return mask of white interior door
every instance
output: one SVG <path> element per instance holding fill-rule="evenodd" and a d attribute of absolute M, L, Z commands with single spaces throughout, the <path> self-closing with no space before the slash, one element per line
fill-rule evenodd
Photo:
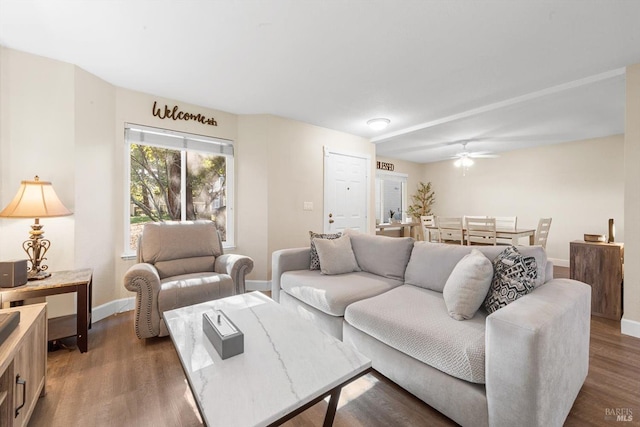
<path fill-rule="evenodd" d="M 347 228 L 367 233 L 368 189 L 369 159 L 355 155 L 350 155 L 332 152 L 327 150 L 325 156 L 324 213 L 324 233 L 333 233 L 341 231 Z"/>

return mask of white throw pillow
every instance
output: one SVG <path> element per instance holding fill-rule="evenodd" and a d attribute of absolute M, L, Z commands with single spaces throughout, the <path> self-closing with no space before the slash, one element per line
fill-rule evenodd
<path fill-rule="evenodd" d="M 352 248 L 350 239 L 348 235 L 332 240 L 315 238 L 314 241 L 319 258 L 321 274 L 329 275 L 342 274 L 357 271 L 361 271 L 356 261 Z"/>
<path fill-rule="evenodd" d="M 486 297 L 492 282 L 493 272 L 492 262 L 478 250 L 474 249 L 469 254 L 465 256 L 457 263 L 446 282 L 443 291 L 443 296 L 449 315 L 456 320 L 462 320 L 471 319 L 480 307 Z"/>

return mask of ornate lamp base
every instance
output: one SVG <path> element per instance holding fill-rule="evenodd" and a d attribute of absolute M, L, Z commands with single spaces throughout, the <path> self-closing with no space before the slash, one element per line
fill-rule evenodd
<path fill-rule="evenodd" d="M 41 280 L 47 278 L 51 276 L 51 273 L 42 271 L 37 272 L 31 271 L 28 274 L 27 280 L 29 281 L 36 280 Z"/>
<path fill-rule="evenodd" d="M 31 266 L 29 269 L 27 278 L 29 281 L 34 280 L 41 280 L 51 276 L 51 273 L 45 272 L 49 267 L 42 262 L 46 260 L 45 255 L 51 244 L 49 240 L 43 238 L 42 226 L 39 222 L 38 218 L 35 219 L 35 224 L 31 225 L 31 228 L 29 240 L 23 241 L 23 249 L 28 255 Z"/>

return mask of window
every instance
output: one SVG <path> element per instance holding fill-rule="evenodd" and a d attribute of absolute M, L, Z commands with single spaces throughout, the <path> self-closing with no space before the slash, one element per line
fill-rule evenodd
<path fill-rule="evenodd" d="M 125 142 L 127 146 L 128 178 L 128 187 L 126 209 L 126 225 L 125 254 L 131 254 L 136 251 L 138 238 L 146 222 L 172 220 L 190 220 L 205 219 L 214 221 L 222 239 L 224 247 L 232 247 L 234 243 L 233 214 L 233 175 L 234 153 L 232 141 L 130 124 L 125 126 Z"/>
<path fill-rule="evenodd" d="M 381 171 L 377 171 L 376 176 L 376 186 L 375 191 L 376 197 L 376 223 L 386 223 L 390 222 L 392 211 L 393 213 L 393 219 L 401 220 L 406 217 L 406 213 L 407 201 L 406 197 L 407 175 L 397 173 Z"/>

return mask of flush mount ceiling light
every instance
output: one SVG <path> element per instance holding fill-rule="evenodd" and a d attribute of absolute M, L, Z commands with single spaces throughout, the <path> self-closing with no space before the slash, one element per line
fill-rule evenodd
<path fill-rule="evenodd" d="M 390 123 L 390 120 L 386 118 L 375 118 L 367 121 L 367 125 L 372 129 L 377 131 L 385 129 Z"/>

